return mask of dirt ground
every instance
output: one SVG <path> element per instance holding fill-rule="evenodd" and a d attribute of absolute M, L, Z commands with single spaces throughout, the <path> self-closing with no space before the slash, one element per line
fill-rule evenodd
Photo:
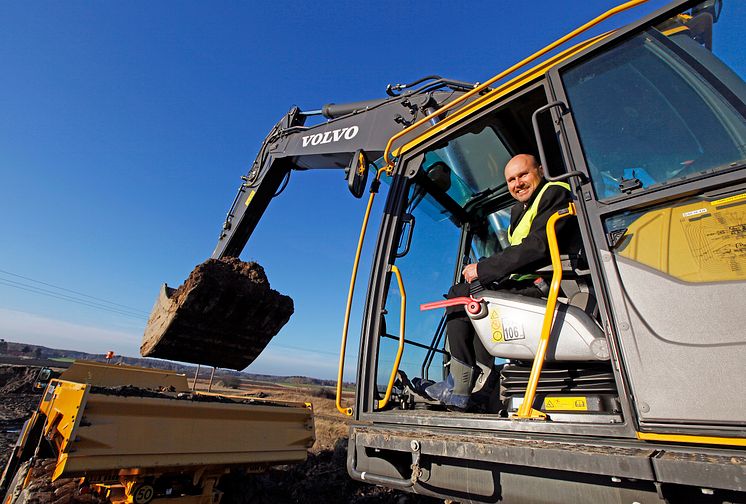
<path fill-rule="evenodd" d="M 9 366 L 1 365 L 0 370 L 0 467 L 4 468 L 8 458 L 10 448 L 16 441 L 24 422 L 31 414 L 39 402 L 41 397 L 40 393 L 33 393 L 33 385 L 38 369 L 34 367 L 16 366 Z"/>
<path fill-rule="evenodd" d="M 270 504 L 289 503 L 312 504 L 320 503 L 331 504 L 375 504 L 379 503 L 394 504 L 439 504 L 443 501 L 353 481 L 347 473 L 346 466 L 348 426 L 347 421 L 336 409 L 334 390 L 308 387 L 291 387 L 269 384 L 246 383 L 241 387 L 243 393 L 264 395 L 268 399 L 287 401 L 313 402 L 316 441 L 304 463 L 274 468 L 264 474 L 245 478 L 238 482 L 238 487 L 249 490 L 229 493 L 242 496 L 236 500 L 227 495 L 221 504 Z M 352 393 L 345 394 L 345 402 L 350 403 L 353 399 Z"/>
<path fill-rule="evenodd" d="M 348 429 L 346 419 L 337 412 L 332 389 L 293 388 L 270 384 L 244 383 L 239 392 L 262 396 L 273 400 L 310 402 L 314 405 L 316 441 L 304 463 L 273 468 L 263 474 L 238 476 L 224 482 L 226 493 L 221 504 L 282 504 L 286 503 L 365 504 L 383 503 L 400 504 L 434 504 L 442 501 L 378 487 L 353 481 L 346 472 L 346 449 Z M 9 453 L 25 420 L 35 408 L 42 396 L 38 393 L 33 393 L 33 385 L 38 369 L 33 367 L 0 365 L 0 467 L 4 467 Z M 206 385 L 199 384 L 198 389 L 207 389 Z M 236 394 L 237 390 L 230 390 L 230 394 Z M 84 502 L 76 500 L 64 502 Z"/>

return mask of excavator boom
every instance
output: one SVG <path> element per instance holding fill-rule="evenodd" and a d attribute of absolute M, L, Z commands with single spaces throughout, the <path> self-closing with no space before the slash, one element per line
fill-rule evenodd
<path fill-rule="evenodd" d="M 356 152 L 362 150 L 368 160 L 373 161 L 381 157 L 391 136 L 448 102 L 459 97 L 474 85 L 439 79 L 434 81 L 436 85 L 449 86 L 448 90 L 427 89 L 382 99 L 350 103 L 342 105 L 327 104 L 320 110 L 305 113 L 295 106 L 274 126 L 265 140 L 249 172 L 245 176 L 227 216 L 211 258 L 238 257 L 269 203 L 289 177 L 292 170 L 329 169 L 348 169 Z M 304 125 L 309 116 L 323 115 L 328 121 L 312 126 Z"/>
<path fill-rule="evenodd" d="M 475 85 L 433 77 L 429 77 L 411 84 L 388 87 L 388 98 L 343 104 L 328 104 L 318 111 L 304 112 L 295 106 L 271 129 L 248 173 L 244 176 L 221 229 L 218 242 L 210 260 L 198 266 L 179 290 L 163 285 L 148 321 L 141 348 L 141 355 L 234 369 L 244 369 L 257 357 L 293 313 L 292 300 L 270 289 L 262 268 L 254 263 L 243 263 L 237 259 L 272 199 L 284 190 L 293 170 L 328 169 L 347 169 L 349 187 L 357 198 L 361 196 L 371 160 L 381 158 L 390 137 L 449 101 L 462 95 Z M 323 115 L 327 121 L 307 126 L 308 117 Z M 408 89 L 418 85 L 420 87 L 397 94 L 396 89 Z"/>

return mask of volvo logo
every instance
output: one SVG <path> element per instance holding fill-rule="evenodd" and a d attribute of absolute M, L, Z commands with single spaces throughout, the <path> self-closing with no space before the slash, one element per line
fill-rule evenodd
<path fill-rule="evenodd" d="M 359 126 L 353 126 L 349 127 L 346 127 L 312 135 L 302 136 L 302 146 L 306 147 L 310 145 L 315 146 L 317 145 L 330 143 L 339 141 L 343 138 L 347 140 L 351 140 L 359 133 Z"/>

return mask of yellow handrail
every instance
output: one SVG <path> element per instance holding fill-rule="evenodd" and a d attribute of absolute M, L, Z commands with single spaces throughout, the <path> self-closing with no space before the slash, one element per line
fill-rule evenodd
<path fill-rule="evenodd" d="M 356 253 L 351 276 L 349 287 L 344 320 L 338 368 L 338 376 L 336 392 L 336 406 L 339 412 L 348 416 L 352 416 L 353 410 L 349 407 L 343 407 L 341 403 L 344 366 L 344 362 L 351 309 L 360 257 L 368 222 L 374 199 L 377 191 L 371 190 L 359 237 Z M 378 170 L 373 184 L 377 184 L 381 176 L 387 170 L 385 167 Z"/>
<path fill-rule="evenodd" d="M 401 296 L 400 321 L 400 333 L 398 349 L 385 394 L 382 400 L 378 404 L 378 409 L 383 409 L 390 399 L 392 389 L 396 377 L 404 347 L 405 337 L 406 303 L 406 294 L 400 272 L 396 265 L 391 265 L 391 271 L 397 276 L 398 285 Z"/>
<path fill-rule="evenodd" d="M 523 401 L 513 418 L 526 419 L 542 419 L 547 417 L 543 412 L 536 410 L 532 407 L 540 375 L 543 367 L 554 320 L 556 303 L 562 278 L 562 267 L 556 235 L 555 225 L 558 220 L 566 217 L 576 215 L 575 205 L 571 202 L 567 209 L 558 211 L 549 218 L 546 227 L 547 239 L 551 257 L 553 272 L 539 344 L 536 352 Z"/>
<path fill-rule="evenodd" d="M 389 158 L 393 142 L 409 133 L 414 129 L 449 110 L 456 105 L 481 92 L 494 83 L 518 69 L 535 60 L 564 43 L 605 20 L 619 13 L 644 3 L 649 0 L 631 0 L 609 10 L 548 45 L 542 49 L 505 70 L 456 99 L 450 102 L 391 137 L 386 146 L 383 157 L 384 162 L 390 171 L 393 167 L 393 160 Z"/>

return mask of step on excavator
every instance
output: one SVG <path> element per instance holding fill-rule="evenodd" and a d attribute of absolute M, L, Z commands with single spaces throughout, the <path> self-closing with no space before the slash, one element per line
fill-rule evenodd
<path fill-rule="evenodd" d="M 742 33 L 746 14 L 740 1 L 677 1 L 622 28 L 582 40 L 581 35 L 608 18 L 644 2 L 633 0 L 605 13 L 476 87 L 437 79 L 391 88 L 387 100 L 324 108 L 330 122 L 310 128 L 302 125 L 305 114 L 295 108 L 272 130 L 228 213 L 213 258 L 238 257 L 268 204 L 295 169 L 344 168 L 352 194 L 362 197 L 369 172 L 374 175 L 350 283 L 341 345 L 337 408 L 352 418 L 346 468 L 353 479 L 459 502 L 744 502 L 746 489 L 746 402 L 740 399 L 746 382 L 743 294 L 746 290 L 746 91 Z M 506 162 L 519 152 L 536 154 L 548 180 L 568 183 L 573 200 L 546 225 L 552 263 L 524 272 L 545 280 L 547 286 L 541 300 L 509 293 L 492 284 L 453 302 L 463 304 L 479 339 L 494 359 L 488 405 L 477 411 L 452 412 L 418 393 L 410 377 L 442 379 L 449 372 L 450 360 L 441 295 L 461 279 L 462 267 L 510 246 L 507 237 L 512 201 L 503 173 Z M 362 314 L 354 404 L 342 405 L 341 389 L 352 299 L 372 202 L 384 177 L 388 183 Z M 559 250 L 554 227 L 561 219 L 576 219 L 581 234 L 579 251 Z M 167 337 L 200 338 L 175 332 Z"/>

